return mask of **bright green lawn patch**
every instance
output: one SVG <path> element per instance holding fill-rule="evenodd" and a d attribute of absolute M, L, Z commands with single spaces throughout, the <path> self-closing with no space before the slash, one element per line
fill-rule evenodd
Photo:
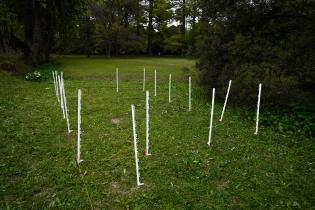
<path fill-rule="evenodd" d="M 100 77 L 93 75 L 94 67 L 87 73 L 87 67 L 94 65 L 96 59 L 83 59 L 74 57 L 61 59 L 67 66 L 64 70 L 66 77 L 65 83 L 72 133 L 67 135 L 66 124 L 55 96 L 52 81 L 39 83 L 20 80 L 3 72 L 0 73 L 0 140 L 0 208 L 42 209 L 47 208 L 72 209 L 209 209 L 311 209 L 315 204 L 314 198 L 315 180 L 315 147 L 312 139 L 288 136 L 278 133 L 271 129 L 262 127 L 258 136 L 253 135 L 255 124 L 241 116 L 242 108 L 227 107 L 223 123 L 218 122 L 222 108 L 220 104 L 215 105 L 215 113 L 212 145 L 207 147 L 210 105 L 200 90 L 194 84 L 193 95 L 192 112 L 188 113 L 187 84 L 179 80 L 173 82 L 173 102 L 168 105 L 168 80 L 159 79 L 157 97 L 152 96 L 153 90 L 152 73 L 146 87 L 151 91 L 150 121 L 151 127 L 150 137 L 152 156 L 144 158 L 145 138 L 145 96 L 141 85 L 142 73 L 141 68 L 137 70 L 138 80 L 125 79 L 120 85 L 120 94 L 115 93 L 115 81 L 101 79 L 114 70 L 99 70 Z M 136 114 L 138 138 L 141 180 L 146 185 L 136 188 L 130 104 L 136 104 Z M 77 88 L 82 88 L 82 157 L 83 161 L 79 167 L 75 163 Z M 179 77 L 185 75 L 181 70 L 182 62 L 174 63 L 174 75 Z M 99 59 L 96 63 L 111 63 L 115 64 L 116 59 Z M 117 125 L 111 123 L 111 118 L 121 118 L 121 123 Z M 140 67 L 146 63 L 138 57 Z M 162 60 L 156 59 L 157 70 Z"/>
<path fill-rule="evenodd" d="M 119 73 L 121 77 L 126 79 L 137 78 L 143 78 L 139 76 L 143 74 L 143 68 L 145 67 L 147 72 L 154 72 L 154 69 L 157 69 L 158 77 L 167 77 L 170 73 L 177 76 L 183 76 L 183 74 L 195 74 L 195 61 L 182 58 L 164 58 L 144 57 L 110 58 L 98 56 L 96 57 L 88 58 L 85 56 L 68 56 L 64 57 L 57 57 L 56 60 L 61 63 L 64 67 L 64 71 L 67 72 L 67 77 L 78 78 L 92 79 L 109 78 L 114 78 L 115 76 L 116 68 L 119 68 Z M 183 73 L 183 68 L 187 70 Z"/>

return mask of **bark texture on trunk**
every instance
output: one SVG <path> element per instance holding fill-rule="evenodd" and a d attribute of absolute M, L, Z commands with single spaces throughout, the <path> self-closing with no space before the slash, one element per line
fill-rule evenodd
<path fill-rule="evenodd" d="M 25 24 L 25 32 L 26 38 L 25 42 L 27 46 L 26 50 L 24 54 L 26 61 L 34 66 L 41 64 L 48 61 L 53 38 L 52 21 L 49 9 L 49 2 L 46 8 L 43 8 L 39 0 L 35 0 L 33 6 L 30 10 L 31 13 L 29 19 L 24 21 L 31 21 L 31 24 Z"/>
<path fill-rule="evenodd" d="M 149 16 L 148 33 L 148 42 L 147 51 L 148 55 L 152 55 L 153 53 L 152 45 L 153 31 L 153 8 L 154 0 L 149 0 Z"/>

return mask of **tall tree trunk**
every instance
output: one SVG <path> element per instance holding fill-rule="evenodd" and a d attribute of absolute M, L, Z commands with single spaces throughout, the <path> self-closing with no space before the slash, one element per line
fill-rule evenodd
<path fill-rule="evenodd" d="M 181 32 L 183 44 L 183 46 L 181 50 L 181 54 L 183 55 L 185 54 L 186 46 L 186 1 L 184 0 L 182 0 L 182 18 L 181 22 L 182 22 L 181 28 Z"/>
<path fill-rule="evenodd" d="M 135 0 L 137 1 L 136 12 L 136 33 L 138 37 L 140 34 L 140 3 L 139 1 L 141 0 Z"/>
<path fill-rule="evenodd" d="M 10 33 L 8 31 L 6 26 L 2 25 L 0 25 L 0 53 L 8 53 L 13 49 L 10 46 Z"/>
<path fill-rule="evenodd" d="M 185 36 L 186 30 L 186 1 L 184 0 L 182 0 L 182 19 L 181 23 L 182 22 L 181 29 L 181 33 L 184 37 Z"/>
<path fill-rule="evenodd" d="M 47 61 L 48 61 L 50 49 L 52 42 L 53 33 L 51 23 L 49 17 L 49 7 L 46 9 L 42 8 L 39 0 L 35 0 L 33 6 L 32 10 L 32 14 L 30 18 L 31 24 L 24 24 L 29 27 L 25 27 L 26 40 L 29 50 L 24 53 L 26 60 L 26 62 L 30 63 L 34 66 L 36 66 Z M 24 20 L 27 21 L 29 20 Z"/>
<path fill-rule="evenodd" d="M 148 32 L 148 41 L 147 39 L 148 43 L 147 50 L 148 55 L 152 55 L 153 54 L 152 45 L 153 29 L 153 8 L 154 0 L 149 0 L 149 15 Z"/>

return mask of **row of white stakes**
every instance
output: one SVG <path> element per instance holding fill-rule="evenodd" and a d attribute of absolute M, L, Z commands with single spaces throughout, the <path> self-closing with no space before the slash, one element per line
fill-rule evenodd
<path fill-rule="evenodd" d="M 69 119 L 67 105 L 66 95 L 64 85 L 63 73 L 62 71 L 59 75 L 57 71 L 53 72 L 51 73 L 53 73 L 53 77 L 55 92 L 58 102 L 60 102 L 60 106 L 62 111 L 63 119 L 66 119 L 66 123 L 68 132 L 69 134 L 71 132 Z"/>
<path fill-rule="evenodd" d="M 54 84 L 55 86 L 56 96 L 59 102 L 59 94 L 61 95 L 60 99 L 61 107 L 63 112 L 63 116 L 67 119 L 67 124 L 68 132 L 71 133 L 70 126 L 68 116 L 65 93 L 63 77 L 63 72 L 59 76 L 57 72 L 53 72 Z M 137 185 L 139 186 L 144 184 L 140 182 L 139 164 L 137 142 L 136 128 L 135 113 L 135 106 L 131 104 L 133 131 L 134 143 L 135 161 L 136 165 Z M 78 164 L 83 161 L 80 156 L 80 151 L 81 119 L 81 96 L 82 94 L 80 88 L 78 91 L 78 121 L 77 144 L 77 162 Z M 146 91 L 146 140 L 145 155 L 148 156 L 152 154 L 149 151 L 149 91 Z M 215 92 L 215 88 L 213 88 L 212 93 L 212 98 L 210 118 L 210 122 L 208 140 L 208 144 L 210 147 L 211 142 L 213 122 L 214 108 Z M 256 129 L 255 134 L 258 135 L 259 111 L 260 107 L 261 89 L 262 85 L 259 83 L 259 89 L 257 106 L 256 123 Z M 232 80 L 230 80 L 227 91 L 223 108 L 221 114 L 220 121 L 222 121 L 228 98 L 231 86 Z M 189 77 L 189 111 L 191 111 L 191 77 Z M 171 74 L 169 77 L 169 101 L 170 103 L 171 91 Z M 118 69 L 116 69 L 117 89 L 118 93 Z M 155 95 L 156 93 L 156 69 L 155 71 Z M 145 89 L 145 69 L 144 72 L 144 79 L 143 86 Z"/>
<path fill-rule="evenodd" d="M 157 77 L 156 68 L 154 71 L 154 96 L 158 95 L 157 94 Z M 189 98 L 188 96 L 189 111 L 191 111 L 191 77 L 189 77 Z M 172 76 L 173 75 L 169 74 L 169 93 L 168 102 L 171 103 L 171 90 L 172 80 Z M 117 67 L 116 69 L 116 91 L 118 94 L 119 90 L 119 71 Z M 146 83 L 146 71 L 144 67 L 143 76 L 143 92 L 145 91 Z"/>

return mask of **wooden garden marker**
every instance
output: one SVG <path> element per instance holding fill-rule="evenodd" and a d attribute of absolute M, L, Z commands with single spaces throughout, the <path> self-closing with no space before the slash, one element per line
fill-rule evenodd
<path fill-rule="evenodd" d="M 191 110 L 191 77 L 189 77 L 189 113 Z"/>
<path fill-rule="evenodd" d="M 119 90 L 119 79 L 118 76 L 119 78 L 118 72 L 118 68 L 116 68 L 116 91 L 118 94 Z"/>
<path fill-rule="evenodd" d="M 131 105 L 132 115 L 133 134 L 134 142 L 134 148 L 135 158 L 136 170 L 136 174 L 137 186 L 140 186 L 144 184 L 140 182 L 140 178 L 138 158 L 137 141 L 136 129 L 135 114 L 135 106 L 133 105 Z"/>
<path fill-rule="evenodd" d="M 157 74 L 156 76 L 156 70 L 155 68 L 154 75 L 155 75 L 154 78 L 154 96 L 156 96 L 156 87 L 157 83 L 156 78 Z"/>
<path fill-rule="evenodd" d="M 169 103 L 171 103 L 171 73 L 169 76 Z"/>
<path fill-rule="evenodd" d="M 146 156 L 150 156 L 151 154 L 149 152 L 149 91 L 146 91 L 146 147 L 145 154 Z"/>
<path fill-rule="evenodd" d="M 59 88 L 60 102 L 61 109 L 62 109 L 63 117 L 65 120 L 65 114 L 63 100 L 62 93 L 63 95 L 62 90 L 61 79 L 61 75 L 58 75 L 58 80 Z"/>
<path fill-rule="evenodd" d="M 146 79 L 145 68 L 144 66 L 143 77 L 143 91 L 145 91 L 145 85 Z"/>
<path fill-rule="evenodd" d="M 62 77 L 62 87 L 63 93 L 62 98 L 63 96 L 64 105 L 66 120 L 68 133 L 69 133 L 71 132 L 69 120 L 68 114 L 67 103 L 65 92 L 64 84 L 64 80 Z"/>
<path fill-rule="evenodd" d="M 259 87 L 258 100 L 257 104 L 257 108 L 256 121 L 256 130 L 254 134 L 257 135 L 258 133 L 259 119 L 260 104 L 261 92 L 262 85 L 260 82 Z"/>
<path fill-rule="evenodd" d="M 221 115 L 219 122 L 220 121 L 224 120 L 223 119 L 224 113 L 226 106 L 226 105 L 228 98 L 231 85 L 232 81 L 233 80 L 229 80 L 229 83 L 226 95 L 224 104 Z"/>
<path fill-rule="evenodd" d="M 81 160 L 80 153 L 80 142 L 81 138 L 80 140 L 81 130 L 81 91 L 79 88 L 78 93 L 78 124 L 77 129 L 78 127 L 77 136 L 77 164 L 78 164 L 84 160 Z"/>
<path fill-rule="evenodd" d="M 59 101 L 59 90 L 58 85 L 59 87 L 58 79 L 58 75 L 57 71 L 55 71 L 55 75 L 56 85 L 56 92 L 58 103 Z"/>
<path fill-rule="evenodd" d="M 212 93 L 212 99 L 211 114 L 210 119 L 209 134 L 208 144 L 210 147 L 212 132 L 213 118 L 214 110 L 214 106 L 215 92 L 215 88 L 213 88 Z"/>

